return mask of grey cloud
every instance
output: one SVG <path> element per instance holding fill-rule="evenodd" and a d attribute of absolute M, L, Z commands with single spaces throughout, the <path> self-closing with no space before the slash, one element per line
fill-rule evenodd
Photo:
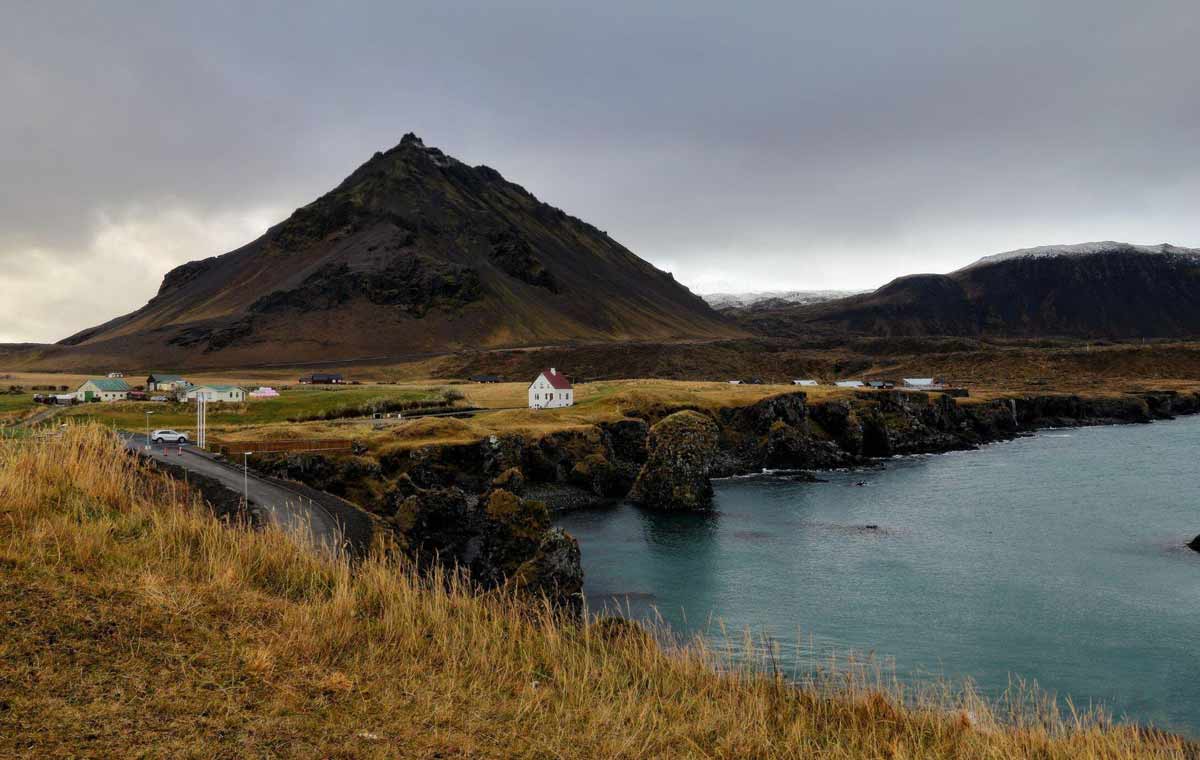
<path fill-rule="evenodd" d="M 134 307 L 150 296 L 162 272 L 183 257 L 212 254 L 214 219 L 252 237 L 250 218 L 268 207 L 285 213 L 333 186 L 355 166 L 410 130 L 469 163 L 488 163 L 548 201 L 593 222 L 698 290 L 776 287 L 868 287 L 907 271 L 945 271 L 997 250 L 1091 238 L 1200 245 L 1199 197 L 1200 69 L 1194 62 L 1200 10 L 1193 2 L 878 2 L 862 3 L 639 3 L 399 3 L 10 3 L 0 35 L 0 176 L 0 265 L 15 274 L 17 261 L 105 262 L 138 270 L 104 299 L 78 297 L 70 281 L 8 275 L 0 303 L 0 339 L 54 339 Z M 147 232 L 128 246 L 98 244 L 114 216 Z M 208 233 L 173 244 L 168 209 L 202 221 Z"/>

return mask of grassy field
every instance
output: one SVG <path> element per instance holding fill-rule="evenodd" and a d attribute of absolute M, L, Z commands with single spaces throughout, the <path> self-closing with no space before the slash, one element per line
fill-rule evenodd
<path fill-rule="evenodd" d="M 0 423 L 16 419 L 28 412 L 33 406 L 33 393 L 14 394 L 8 393 L 0 393 Z"/>
<path fill-rule="evenodd" d="M 224 430 L 353 413 L 369 414 L 373 408 L 439 403 L 446 400 L 446 388 L 442 386 L 349 386 L 337 389 L 306 386 L 283 390 L 278 398 L 252 399 L 236 404 L 210 404 L 208 414 L 208 424 L 212 430 Z M 81 404 L 68 410 L 65 415 L 78 419 L 91 420 L 124 429 L 141 430 L 146 426 L 146 411 L 154 412 L 148 424 L 157 428 L 176 428 L 190 430 L 195 426 L 195 404 L 138 402 Z"/>
<path fill-rule="evenodd" d="M 441 417 L 421 419 L 371 421 L 313 422 L 302 424 L 277 424 L 229 431 L 228 440 L 249 440 L 259 437 L 352 437 L 377 450 L 417 447 L 430 444 L 469 443 L 494 435 L 518 434 L 535 437 L 559 431 L 584 428 L 603 422 L 622 419 L 631 412 L 659 406 L 689 406 L 708 409 L 752 404 L 766 397 L 801 390 L 793 385 L 733 385 L 722 383 L 661 380 L 616 380 L 575 385 L 576 404 L 569 408 L 532 410 L 527 407 L 527 383 L 455 385 L 453 389 L 463 394 L 465 405 L 489 410 L 464 419 Z M 846 397 L 853 391 L 828 387 L 804 389 L 812 399 Z"/>
<path fill-rule="evenodd" d="M 173 482 L 129 460 L 114 437 L 100 426 L 75 426 L 62 436 L 0 448 L 0 611 L 6 625 L 0 648 L 0 755 L 7 757 L 94 756 L 420 758 L 700 758 L 1182 758 L 1189 749 L 1179 739 L 1076 717 L 1064 719 L 1035 705 L 994 710 L 968 693 L 901 694 L 851 671 L 801 686 L 729 663 L 698 644 L 665 648 L 640 633 L 605 622 L 579 624 L 503 592 L 477 597 L 458 579 L 418 577 L 402 562 L 377 554 L 353 568 L 343 559 L 308 552 L 279 533 L 226 528 L 211 518 Z"/>

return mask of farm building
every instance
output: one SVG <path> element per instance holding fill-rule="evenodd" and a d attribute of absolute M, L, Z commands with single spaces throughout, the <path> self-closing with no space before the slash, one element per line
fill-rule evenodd
<path fill-rule="evenodd" d="M 486 384 L 500 383 L 504 382 L 501 377 L 494 375 L 475 375 L 468 378 L 469 381 L 477 383 Z"/>
<path fill-rule="evenodd" d="M 895 387 L 895 382 L 888 380 L 870 380 L 866 382 L 868 386 L 874 389 L 890 389 Z"/>
<path fill-rule="evenodd" d="M 235 403 L 244 401 L 246 397 L 245 390 L 237 386 L 216 384 L 190 386 L 186 391 L 185 398 L 189 401 L 195 401 L 202 393 L 207 402 L 218 403 Z"/>
<path fill-rule="evenodd" d="M 818 381 L 811 379 L 793 379 L 793 385 L 809 387 L 819 385 Z"/>
<path fill-rule="evenodd" d="M 528 392 L 528 403 L 530 408 L 551 408 L 568 407 L 573 405 L 573 386 L 564 374 L 557 372 L 556 368 L 552 367 L 541 372 L 529 387 Z"/>
<path fill-rule="evenodd" d="M 903 383 L 906 388 L 927 389 L 933 389 L 941 386 L 934 378 L 904 378 Z"/>
<path fill-rule="evenodd" d="M 82 383 L 75 393 L 75 399 L 82 402 L 99 401 L 120 401 L 128 399 L 130 387 L 122 378 L 91 378 Z"/>
<path fill-rule="evenodd" d="M 314 374 L 299 378 L 299 383 L 304 384 L 343 384 L 346 382 L 344 378 L 341 374 L 322 373 L 312 373 Z"/>
<path fill-rule="evenodd" d="M 845 380 L 841 381 L 835 381 L 834 386 L 842 388 L 860 388 L 864 387 L 864 383 L 859 380 Z"/>
<path fill-rule="evenodd" d="M 107 377 L 113 379 L 119 379 L 124 378 L 124 373 L 117 371 L 107 373 Z"/>
<path fill-rule="evenodd" d="M 171 392 L 183 390 L 191 385 L 188 381 L 181 376 L 177 375 L 160 373 L 155 373 L 148 376 L 145 387 L 147 391 L 164 391 Z"/>

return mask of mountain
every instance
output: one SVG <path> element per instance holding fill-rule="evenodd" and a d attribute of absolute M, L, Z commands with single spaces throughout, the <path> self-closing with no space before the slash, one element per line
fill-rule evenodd
<path fill-rule="evenodd" d="M 789 291 L 770 291 L 739 293 L 720 293 L 702 294 L 702 298 L 713 308 L 719 310 L 753 308 L 771 308 L 795 304 L 813 304 L 846 297 L 855 294 L 860 291 L 834 290 L 793 290 Z"/>
<path fill-rule="evenodd" d="M 225 255 L 187 263 L 167 273 L 157 294 L 141 309 L 66 338 L 60 344 L 148 365 L 179 367 L 326 360 L 555 343 L 728 337 L 744 334 L 683 286 L 594 227 L 541 201 L 488 166 L 470 167 L 408 133 L 392 150 L 375 154 L 332 191 L 297 211 L 253 242 Z"/>
<path fill-rule="evenodd" d="M 1200 336 L 1200 250 L 1167 245 L 1143 246 L 1107 241 L 1077 245 L 1040 247 L 996 254 L 947 275 L 923 274 L 898 278 L 873 292 L 821 303 L 741 312 L 738 317 L 749 328 L 767 335 L 790 336 L 823 332 L 891 336 L 920 335 L 1115 338 L 1176 338 Z"/>

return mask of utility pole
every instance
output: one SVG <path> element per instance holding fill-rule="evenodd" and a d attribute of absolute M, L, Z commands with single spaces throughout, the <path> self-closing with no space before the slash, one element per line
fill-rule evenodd
<path fill-rule="evenodd" d="M 150 423 L 149 418 L 154 412 L 150 410 L 145 410 L 146 430 L 146 439 L 144 449 L 147 450 L 151 449 L 150 428 Z"/>
<path fill-rule="evenodd" d="M 197 421 L 196 425 L 197 429 L 197 446 L 201 449 L 206 449 L 206 402 L 207 392 L 201 391 L 196 394 L 197 414 Z"/>

